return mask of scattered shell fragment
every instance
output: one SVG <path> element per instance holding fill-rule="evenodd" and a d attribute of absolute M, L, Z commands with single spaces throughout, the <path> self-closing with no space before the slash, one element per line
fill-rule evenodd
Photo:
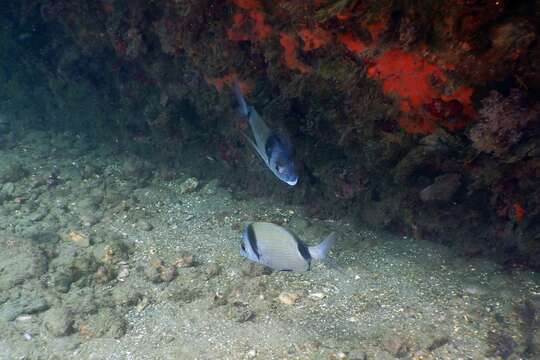
<path fill-rule="evenodd" d="M 142 312 L 149 304 L 150 302 L 148 298 L 147 297 L 143 297 L 139 303 L 137 304 L 136 309 L 138 312 Z"/>
<path fill-rule="evenodd" d="M 77 245 L 77 246 L 82 247 L 88 247 L 90 244 L 89 236 L 81 232 L 73 230 L 70 230 L 68 234 L 69 239 Z"/>
<path fill-rule="evenodd" d="M 19 316 L 14 320 L 22 322 L 27 321 L 28 321 L 32 320 L 32 316 L 30 315 L 21 315 Z"/>
<path fill-rule="evenodd" d="M 126 280 L 126 279 L 129 275 L 129 268 L 125 265 L 121 267 L 117 276 L 117 280 L 122 282 Z"/>
<path fill-rule="evenodd" d="M 323 293 L 311 293 L 310 295 L 309 293 L 309 298 L 313 299 L 314 300 L 321 300 L 325 298 L 326 298 L 327 295 Z"/>
<path fill-rule="evenodd" d="M 99 266 L 95 274 L 95 280 L 99 283 L 104 283 L 110 280 L 110 272 L 107 267 L 103 266 Z"/>
<path fill-rule="evenodd" d="M 285 292 L 284 292 L 279 295 L 278 300 L 282 303 L 287 305 L 291 305 L 295 304 L 298 299 L 299 299 L 299 295 L 295 293 Z"/>
<path fill-rule="evenodd" d="M 114 253 L 114 252 L 111 246 L 110 245 L 106 245 L 104 248 L 104 254 L 101 260 L 105 263 L 111 263 L 113 259 Z"/>

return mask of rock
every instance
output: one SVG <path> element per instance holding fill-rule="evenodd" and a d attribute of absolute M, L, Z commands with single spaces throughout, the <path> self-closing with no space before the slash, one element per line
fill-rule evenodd
<path fill-rule="evenodd" d="M 129 267 L 127 266 L 122 266 L 118 272 L 117 279 L 118 281 L 122 282 L 126 280 L 129 275 Z"/>
<path fill-rule="evenodd" d="M 150 264 L 145 269 L 144 271 L 146 278 L 155 283 L 162 282 L 168 282 L 173 281 L 177 274 L 175 265 L 166 266 L 162 260 L 158 258 L 154 258 L 150 260 Z"/>
<path fill-rule="evenodd" d="M 13 163 L 6 166 L 0 167 L 0 184 L 10 183 L 15 183 L 28 175 L 28 171 L 19 163 Z"/>
<path fill-rule="evenodd" d="M 208 280 L 214 277 L 219 275 L 221 272 L 221 267 L 218 265 L 214 263 L 213 263 L 209 265 L 208 266 L 205 270 L 206 279 Z"/>
<path fill-rule="evenodd" d="M 94 287 L 85 287 L 81 288 L 73 287 L 67 294 L 63 296 L 64 301 L 63 303 L 63 307 L 69 310 L 71 314 L 75 314 L 78 316 L 96 313 L 101 307 L 101 302 L 98 306 L 98 302 L 103 301 L 103 299 L 98 300 L 94 291 Z"/>
<path fill-rule="evenodd" d="M 170 266 L 162 267 L 161 270 L 160 277 L 161 281 L 165 282 L 169 282 L 175 279 L 177 275 L 176 268 L 176 266 L 172 265 Z"/>
<path fill-rule="evenodd" d="M 352 350 L 347 354 L 347 358 L 350 360 L 367 360 L 368 358 L 366 352 L 358 350 Z"/>
<path fill-rule="evenodd" d="M 111 309 L 105 308 L 100 311 L 94 316 L 90 317 L 88 323 L 82 325 L 79 329 L 79 333 L 84 336 L 92 336 L 99 337 L 104 336 L 111 337 L 116 339 L 120 338 L 125 334 L 127 325 L 123 317 Z"/>
<path fill-rule="evenodd" d="M 34 212 L 30 215 L 29 220 L 33 222 L 38 222 L 44 219 L 48 214 L 48 209 L 44 208 L 38 208 L 38 210 Z"/>
<path fill-rule="evenodd" d="M 136 307 L 137 312 L 141 312 L 150 304 L 150 300 L 146 297 L 143 297 L 139 302 Z"/>
<path fill-rule="evenodd" d="M 18 298 L 10 300 L 2 305 L 2 308 L 0 308 L 0 320 L 13 321 L 19 316 L 23 314 L 31 314 L 41 312 L 47 310 L 50 306 L 42 296 L 43 295 L 36 292 L 23 292 Z"/>
<path fill-rule="evenodd" d="M 15 186 L 12 182 L 8 182 L 3 185 L 1 192 L 6 195 L 11 196 L 14 194 L 15 190 Z"/>
<path fill-rule="evenodd" d="M 44 252 L 36 248 L 31 248 L 31 244 L 25 243 L 25 238 L 9 238 L 5 241 L 14 241 L 21 246 L 11 250 L 5 246 L 4 242 L 0 242 L 0 251 L 4 257 L 0 261 L 0 293 L 22 284 L 28 280 L 38 278 L 47 271 L 48 261 L 47 257 Z"/>
<path fill-rule="evenodd" d="M 150 265 L 145 268 L 144 273 L 147 279 L 154 283 L 157 283 L 161 281 L 160 272 L 158 268 L 154 266 Z"/>
<path fill-rule="evenodd" d="M 249 359 L 253 359 L 256 358 L 257 354 L 257 351 L 255 349 L 251 349 L 246 353 L 246 357 Z"/>
<path fill-rule="evenodd" d="M 428 349 L 430 352 L 436 350 L 436 349 L 445 345 L 450 341 L 449 337 L 445 336 L 441 336 L 434 339 L 428 348 Z"/>
<path fill-rule="evenodd" d="M 108 267 L 104 266 L 99 266 L 94 276 L 95 279 L 98 284 L 102 284 L 107 282 L 111 280 L 112 278 L 112 272 Z"/>
<path fill-rule="evenodd" d="M 210 181 L 202 188 L 202 192 L 207 195 L 214 195 L 217 193 L 219 185 L 219 180 L 215 179 L 214 179 Z"/>
<path fill-rule="evenodd" d="M 70 289 L 71 285 L 73 281 L 71 274 L 71 273 L 66 272 L 62 271 L 62 272 L 55 273 L 52 277 L 52 282 L 55 289 L 57 291 L 61 293 L 67 293 Z"/>
<path fill-rule="evenodd" d="M 397 358 L 389 353 L 390 352 L 384 351 L 378 351 L 374 354 L 373 359 L 376 360 L 394 360 Z"/>
<path fill-rule="evenodd" d="M 384 349 L 394 356 L 398 358 L 400 358 L 406 356 L 408 352 L 408 346 L 406 342 L 402 339 L 396 336 L 392 336 L 385 339 L 382 344 L 384 348 Z"/>
<path fill-rule="evenodd" d="M 67 238 L 76 245 L 83 248 L 91 246 L 90 245 L 90 239 L 88 235 L 82 232 L 75 230 L 71 229 L 67 234 Z"/>
<path fill-rule="evenodd" d="M 295 215 L 290 219 L 289 224 L 290 228 L 294 228 L 296 233 L 301 233 L 306 230 L 309 226 L 310 225 L 309 221 L 304 218 Z"/>
<path fill-rule="evenodd" d="M 212 304 L 211 307 L 215 307 L 222 306 L 226 305 L 228 303 L 227 299 L 224 295 L 219 293 L 215 293 L 212 297 L 211 300 Z"/>
<path fill-rule="evenodd" d="M 142 219 L 137 222 L 137 228 L 144 231 L 152 231 L 154 228 L 154 226 L 150 223 L 147 221 L 143 219 Z"/>
<path fill-rule="evenodd" d="M 80 213 L 80 220 L 83 225 L 83 226 L 88 227 L 92 226 L 100 222 L 103 217 L 103 213 L 100 211 L 95 211 L 89 212 L 85 211 Z"/>
<path fill-rule="evenodd" d="M 87 179 L 95 177 L 99 175 L 102 171 L 102 170 L 93 165 L 89 164 L 85 164 L 80 170 L 80 174 L 83 179 Z"/>
<path fill-rule="evenodd" d="M 311 299 L 318 301 L 323 299 L 326 298 L 327 295 L 324 293 L 318 292 L 316 293 L 312 293 L 307 296 Z"/>
<path fill-rule="evenodd" d="M 235 302 L 227 306 L 228 308 L 226 314 L 227 318 L 235 321 L 241 323 L 248 321 L 254 318 L 255 313 L 248 308 L 245 304 L 239 302 Z"/>
<path fill-rule="evenodd" d="M 283 292 L 278 296 L 278 300 L 283 304 L 288 305 L 292 305 L 296 303 L 299 298 L 299 295 L 295 293 L 286 292 Z"/>
<path fill-rule="evenodd" d="M 199 186 L 199 182 L 197 178 L 193 177 L 186 179 L 181 185 L 180 183 L 180 193 L 182 194 L 186 194 L 194 192 L 198 187 Z"/>
<path fill-rule="evenodd" d="M 270 275 L 272 273 L 272 269 L 263 265 L 257 263 L 251 262 L 244 262 L 240 270 L 241 270 L 242 274 L 246 276 L 250 276 L 254 277 L 266 275 Z"/>
<path fill-rule="evenodd" d="M 446 174 L 440 176 L 435 179 L 433 184 L 423 189 L 420 193 L 420 199 L 424 202 L 433 202 L 437 201 L 442 202 L 449 202 L 452 198 L 459 188 L 461 184 L 461 174 Z"/>
<path fill-rule="evenodd" d="M 92 252 L 95 258 L 102 262 L 106 264 L 111 264 L 128 258 L 129 247 L 122 239 L 116 238 L 106 239 L 106 242 L 96 244 L 92 249 Z"/>
<path fill-rule="evenodd" d="M 176 288 L 172 287 L 168 287 L 166 291 L 162 294 L 164 298 L 166 298 L 173 301 L 187 304 L 192 302 L 204 296 L 200 289 L 195 289 L 187 287 Z"/>
<path fill-rule="evenodd" d="M 151 174 L 152 170 L 150 164 L 135 158 L 130 158 L 122 164 L 120 171 L 123 177 L 127 180 L 132 180 L 137 179 L 144 182 Z"/>
<path fill-rule="evenodd" d="M 409 151 L 399 162 L 392 171 L 394 176 L 394 182 L 397 184 L 407 184 L 416 172 L 432 164 L 438 164 L 441 160 L 441 155 L 432 149 L 423 146 L 419 146 Z"/>
<path fill-rule="evenodd" d="M 138 290 L 133 287 L 126 284 L 122 284 L 124 285 L 114 287 L 111 293 L 114 305 L 119 306 L 133 306 L 137 305 L 142 298 L 142 296 Z"/>
<path fill-rule="evenodd" d="M 496 331 L 489 331 L 487 338 L 488 350 L 486 354 L 487 356 L 492 357 L 506 359 L 510 357 L 518 345 L 514 339 L 510 335 L 503 332 Z"/>
<path fill-rule="evenodd" d="M 68 335 L 73 330 L 72 328 L 74 321 L 70 313 L 64 309 L 59 309 L 55 308 L 47 311 L 43 318 L 43 322 L 47 330 L 52 333 L 52 335 L 57 337 L 64 336 Z"/>
<path fill-rule="evenodd" d="M 194 266 L 193 255 L 188 254 L 190 255 L 184 255 L 177 259 L 175 263 L 175 266 L 178 268 L 185 268 Z"/>

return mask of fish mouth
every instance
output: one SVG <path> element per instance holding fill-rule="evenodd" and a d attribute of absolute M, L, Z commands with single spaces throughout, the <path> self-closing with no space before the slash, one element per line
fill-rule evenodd
<path fill-rule="evenodd" d="M 292 186 L 296 185 L 298 181 L 298 177 L 294 178 L 296 179 L 290 180 L 285 180 L 285 181 L 288 185 Z"/>

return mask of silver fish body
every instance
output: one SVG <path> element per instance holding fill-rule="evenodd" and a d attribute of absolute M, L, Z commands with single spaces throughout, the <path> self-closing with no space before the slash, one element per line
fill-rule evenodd
<path fill-rule="evenodd" d="M 336 237 L 334 233 L 330 234 L 319 244 L 315 246 L 308 246 L 296 236 L 288 230 L 276 224 L 264 222 L 257 222 L 249 224 L 245 228 L 242 237 L 240 254 L 249 259 L 279 271 L 306 271 L 310 270 L 312 260 L 324 260 Z"/>
<path fill-rule="evenodd" d="M 269 128 L 255 109 L 248 105 L 242 93 L 237 81 L 234 85 L 234 90 L 239 104 L 240 112 L 248 120 L 253 136 L 254 140 L 244 134 L 249 143 L 253 146 L 257 153 L 276 177 L 292 186 L 296 185 L 298 181 L 298 176 L 295 167 L 292 154 L 292 148 L 277 132 L 273 131 Z"/>

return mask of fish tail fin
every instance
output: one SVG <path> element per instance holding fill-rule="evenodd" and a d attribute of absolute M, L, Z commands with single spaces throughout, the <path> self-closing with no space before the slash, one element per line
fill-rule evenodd
<path fill-rule="evenodd" d="M 246 118 L 249 114 L 249 110 L 244 96 L 240 87 L 240 84 L 238 80 L 235 80 L 233 84 L 233 90 L 236 96 L 239 107 L 239 108 L 241 115 L 246 116 Z"/>
<path fill-rule="evenodd" d="M 327 236 L 320 244 L 313 246 L 308 247 L 309 251 L 310 254 L 313 259 L 320 260 L 324 260 L 329 250 L 334 243 L 336 239 L 337 238 L 336 233 L 333 232 Z"/>

